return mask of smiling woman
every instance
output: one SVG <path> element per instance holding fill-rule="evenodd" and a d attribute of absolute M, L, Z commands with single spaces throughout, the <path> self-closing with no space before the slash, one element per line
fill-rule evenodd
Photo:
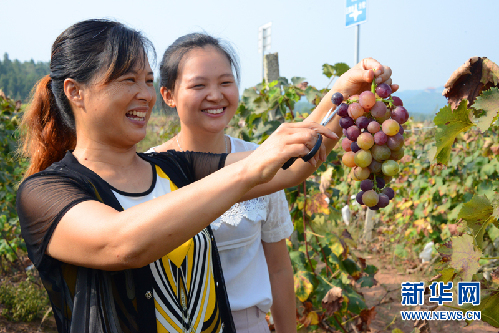
<path fill-rule="evenodd" d="M 51 73 L 37 84 L 33 100 L 23 119 L 23 152 L 30 160 L 30 165 L 17 193 L 17 211 L 30 258 L 38 270 L 49 295 L 59 332 L 235 332 L 217 248 L 209 224 L 244 196 L 252 196 L 251 191 L 263 185 L 286 186 L 283 182 L 274 183 L 272 179 L 288 158 L 305 155 L 320 133 L 331 139 L 338 138 L 331 130 L 311 122 L 283 126 L 251 155 L 194 153 L 190 152 L 136 153 L 136 144 L 145 137 L 146 125 L 156 98 L 152 84 L 153 78 L 147 55 L 152 49 L 149 42 L 138 32 L 116 22 L 104 20 L 87 20 L 68 27 L 52 45 Z M 217 118 L 229 104 L 215 104 L 215 108 L 201 104 L 198 112 Z M 263 187 L 260 191 L 271 193 Z"/>

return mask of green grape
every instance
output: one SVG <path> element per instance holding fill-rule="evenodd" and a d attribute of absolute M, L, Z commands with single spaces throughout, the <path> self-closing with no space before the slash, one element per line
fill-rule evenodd
<path fill-rule="evenodd" d="M 397 162 L 393 160 L 387 160 L 389 161 L 385 161 L 382 165 L 382 169 L 383 173 L 384 174 L 388 176 L 394 176 L 398 174 L 399 172 L 399 166 Z"/>
<path fill-rule="evenodd" d="M 371 207 L 372 207 L 378 204 L 379 199 L 379 195 L 373 190 L 368 190 L 370 191 L 365 191 L 362 195 L 362 201 L 366 206 Z"/>
<path fill-rule="evenodd" d="M 373 159 L 379 162 L 382 162 L 389 159 L 391 154 L 391 150 L 385 145 L 375 145 L 371 148 L 371 152 Z"/>
<path fill-rule="evenodd" d="M 360 150 L 356 153 L 355 154 L 354 161 L 356 165 L 361 167 L 364 168 L 368 167 L 371 164 L 372 160 L 372 156 L 370 151 L 366 150 Z"/>

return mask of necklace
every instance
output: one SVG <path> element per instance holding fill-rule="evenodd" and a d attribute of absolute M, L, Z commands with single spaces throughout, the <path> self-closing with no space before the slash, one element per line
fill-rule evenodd
<path fill-rule="evenodd" d="M 176 141 L 178 146 L 180 150 L 181 151 L 183 152 L 184 151 L 180 145 L 178 137 L 179 137 L 179 132 L 176 136 Z M 227 139 L 225 135 L 224 136 L 225 146 L 225 150 L 228 155 L 228 148 Z"/>

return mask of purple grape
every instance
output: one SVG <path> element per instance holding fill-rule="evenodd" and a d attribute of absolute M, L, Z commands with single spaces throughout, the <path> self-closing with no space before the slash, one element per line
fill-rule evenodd
<path fill-rule="evenodd" d="M 370 119 L 364 116 L 360 116 L 362 117 L 357 118 L 356 123 L 358 127 L 362 129 L 366 129 L 369 124 L 371 121 Z"/>
<path fill-rule="evenodd" d="M 360 186 L 362 191 L 368 191 L 373 189 L 373 182 L 371 180 L 367 179 L 363 180 L 362 179 Z"/>
<path fill-rule="evenodd" d="M 376 185 L 378 189 L 383 189 L 385 186 L 385 181 L 383 177 L 376 177 Z"/>
<path fill-rule="evenodd" d="M 393 189 L 389 187 L 387 187 L 382 190 L 382 194 L 385 194 L 390 200 L 394 198 L 395 193 Z"/>
<path fill-rule="evenodd" d="M 364 193 L 364 191 L 359 192 L 356 196 L 356 201 L 361 205 L 363 205 L 362 196 Z"/>
<path fill-rule="evenodd" d="M 374 134 L 374 140 L 375 144 L 379 145 L 383 145 L 387 143 L 388 137 L 384 132 L 380 131 Z"/>
<path fill-rule="evenodd" d="M 348 108 L 348 104 L 342 103 L 338 106 L 337 111 L 337 113 L 340 117 L 345 118 L 343 117 L 348 117 L 348 111 L 347 113 Z"/>
<path fill-rule="evenodd" d="M 370 210 L 378 211 L 380 209 L 379 204 L 379 202 L 377 205 L 369 207 Z"/>
<path fill-rule="evenodd" d="M 382 172 L 382 163 L 379 162 L 373 159 L 371 163 L 368 167 L 370 170 L 371 171 L 371 175 L 373 174 Z"/>
<path fill-rule="evenodd" d="M 405 129 L 401 126 L 400 125 L 399 134 L 403 135 L 405 131 Z"/>
<path fill-rule="evenodd" d="M 399 124 L 403 124 L 404 123 L 409 119 L 409 115 L 406 109 L 402 106 L 397 106 L 391 113 L 391 118 L 398 122 Z"/>
<path fill-rule="evenodd" d="M 393 105 L 398 106 L 403 106 L 403 102 L 402 101 L 399 97 L 395 96 L 392 96 L 393 101 Z"/>
<path fill-rule="evenodd" d="M 360 129 L 356 126 L 354 125 L 347 128 L 346 133 L 346 137 L 352 141 L 356 141 L 358 137 L 361 133 Z M 347 118 L 343 118 L 341 119 L 345 119 Z"/>
<path fill-rule="evenodd" d="M 404 137 L 399 133 L 398 133 L 393 136 L 389 137 L 388 137 L 386 145 L 391 149 L 389 150 L 395 151 L 399 150 L 403 147 L 404 143 Z"/>
<path fill-rule="evenodd" d="M 337 92 L 333 94 L 331 98 L 332 103 L 336 105 L 340 105 L 341 102 L 342 104 L 343 99 L 343 95 L 341 93 Z"/>
<path fill-rule="evenodd" d="M 342 128 L 342 132 L 345 137 L 346 135 L 346 128 Z"/>
<path fill-rule="evenodd" d="M 359 151 L 360 149 L 360 148 L 357 143 L 358 142 L 353 141 L 355 142 L 352 142 L 351 147 L 351 151 L 355 153 Z"/>
<path fill-rule="evenodd" d="M 375 92 L 382 98 L 387 98 L 390 94 L 391 96 L 392 91 L 391 87 L 387 84 L 385 83 L 381 83 L 376 87 Z"/>
<path fill-rule="evenodd" d="M 379 200 L 377 206 L 378 204 L 379 208 L 383 208 L 387 206 L 388 205 L 390 200 L 388 196 L 385 194 L 381 193 L 380 195 L 379 193 Z"/>
<path fill-rule="evenodd" d="M 346 129 L 354 125 L 354 120 L 352 118 L 348 117 L 344 117 L 339 120 L 339 123 L 341 127 Z"/>
<path fill-rule="evenodd" d="M 376 102 L 370 111 L 371 115 L 375 118 L 381 118 L 386 115 L 387 109 L 387 108 L 384 102 L 382 101 L 376 101 Z"/>

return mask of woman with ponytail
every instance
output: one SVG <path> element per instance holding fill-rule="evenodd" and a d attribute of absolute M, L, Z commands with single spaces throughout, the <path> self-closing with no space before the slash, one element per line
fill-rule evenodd
<path fill-rule="evenodd" d="M 300 181 L 315 170 L 315 166 L 299 160 L 286 171 L 280 169 L 291 157 L 304 156 L 316 142 L 318 133 L 325 136 L 326 145 L 332 146 L 339 137 L 329 129 L 311 121 L 280 126 L 258 149 L 250 153 L 218 154 L 168 151 L 163 153 L 136 153 L 136 144 L 145 137 L 147 123 L 156 100 L 148 54 L 155 53 L 149 41 L 138 32 L 116 22 L 105 20 L 86 20 L 69 27 L 53 42 L 49 76 L 39 82 L 30 107 L 23 121 L 23 152 L 31 159 L 29 169 L 17 192 L 17 210 L 29 257 L 37 268 L 49 296 L 59 332 L 235 332 L 216 245 L 209 224 L 236 202 L 271 193 Z M 318 107 L 309 120 L 321 119 L 327 110 Z M 377 73 L 389 80 L 390 71 Z"/>

